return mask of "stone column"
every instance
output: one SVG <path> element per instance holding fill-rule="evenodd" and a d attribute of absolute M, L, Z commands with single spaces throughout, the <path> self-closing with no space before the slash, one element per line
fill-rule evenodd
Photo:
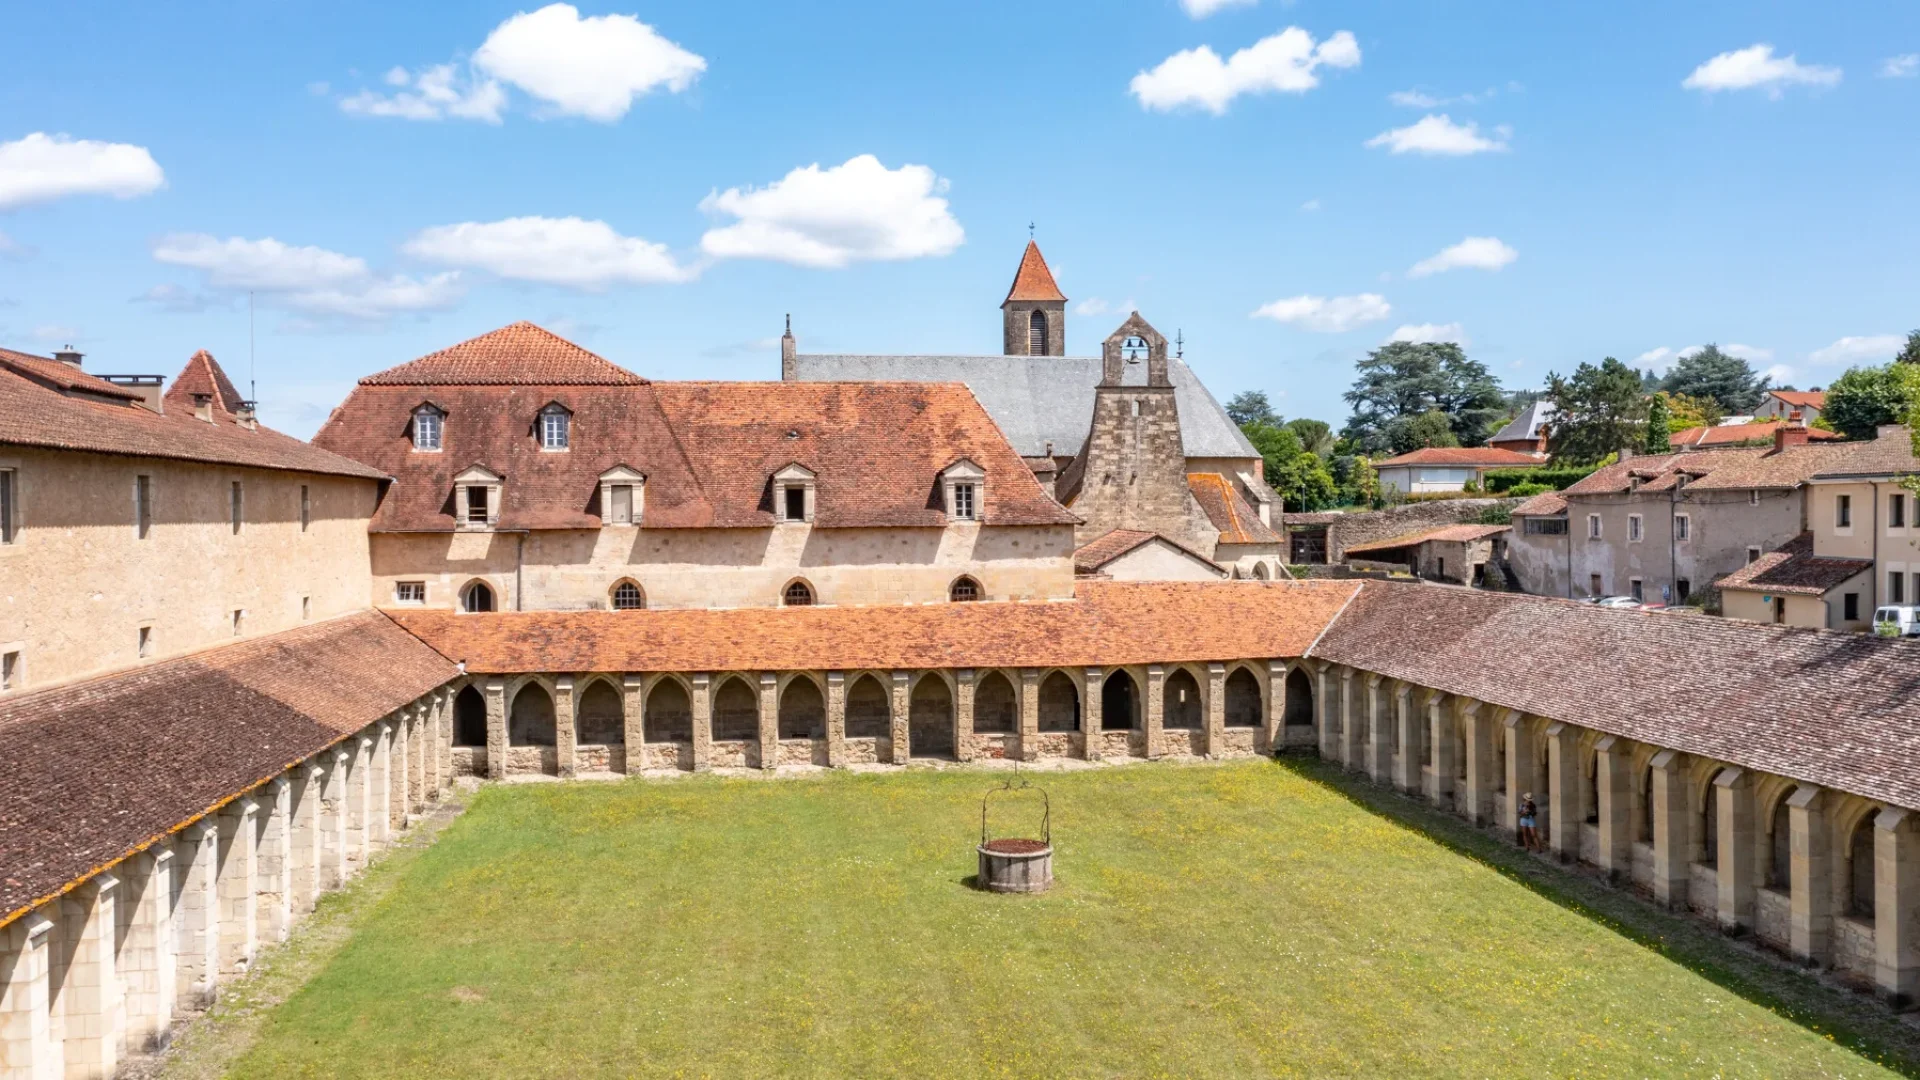
<path fill-rule="evenodd" d="M 825 720 L 829 768 L 843 768 L 848 764 L 845 728 L 846 724 L 846 696 L 845 673 L 840 671 L 828 671 L 826 675 L 826 713 Z"/>
<path fill-rule="evenodd" d="M 1597 763 L 1596 775 L 1598 816 L 1598 866 L 1613 881 L 1630 880 L 1632 865 L 1632 781 L 1631 746 L 1626 740 L 1610 735 L 1596 743 Z"/>
<path fill-rule="evenodd" d="M 555 725 L 557 768 L 558 775 L 564 779 L 574 779 L 578 771 L 577 748 L 577 723 L 573 675 L 558 675 L 555 680 L 553 702 Z"/>
<path fill-rule="evenodd" d="M 331 764 L 322 777 L 320 819 L 322 854 L 322 870 L 318 892 L 343 886 L 352 874 L 350 824 L 350 778 L 352 770 L 352 749 L 357 747 L 357 739 L 349 738 L 327 758 Z"/>
<path fill-rule="evenodd" d="M 771 672 L 761 672 L 758 682 L 758 739 L 760 767 L 765 770 L 772 770 L 777 767 L 779 760 L 778 707 L 778 676 Z"/>
<path fill-rule="evenodd" d="M 1150 665 L 1146 668 L 1144 715 L 1146 751 L 1148 759 L 1157 759 L 1165 755 L 1165 723 L 1164 708 L 1165 671 L 1162 665 Z"/>
<path fill-rule="evenodd" d="M 505 679 L 495 676 L 486 680 L 484 692 L 487 720 L 487 774 L 490 779 L 501 780 L 507 776 L 508 731 L 505 701 Z"/>
<path fill-rule="evenodd" d="M 891 743 L 893 764 L 906 765 L 911 756 L 909 721 L 912 674 L 905 671 L 894 671 L 892 675 L 890 719 L 892 732 Z"/>
<path fill-rule="evenodd" d="M 954 700 L 955 746 L 956 761 L 969 762 L 974 759 L 972 743 L 976 681 L 976 672 L 972 669 L 961 669 L 956 672 L 956 690 Z"/>
<path fill-rule="evenodd" d="M 1875 979 L 1879 993 L 1896 1005 L 1909 1005 L 1920 990 L 1920 816 L 1913 810 L 1891 807 L 1881 810 L 1875 818 Z"/>
<path fill-rule="evenodd" d="M 423 731 L 423 800 L 437 801 L 445 788 L 443 765 L 442 741 L 445 737 L 444 715 L 446 707 L 446 694 L 442 691 L 436 691 L 428 700 Z"/>
<path fill-rule="evenodd" d="M 257 902 L 255 884 L 259 873 L 256 841 L 259 806 L 253 797 L 243 796 L 227 804 L 217 815 L 219 858 L 216 887 L 220 916 L 219 970 L 222 975 L 245 972 L 256 952 Z"/>
<path fill-rule="evenodd" d="M 1580 845 L 1580 826 L 1583 819 L 1579 795 L 1579 760 L 1578 747 L 1579 729 L 1557 722 L 1547 727 L 1549 792 L 1549 847 L 1561 861 L 1577 861 Z"/>
<path fill-rule="evenodd" d="M 175 946 L 172 885 L 174 856 L 170 840 L 133 856 L 121 865 L 122 895 L 116 904 L 124 932 L 116 965 L 123 984 L 126 1018 L 126 1048 L 137 1051 L 152 1047 L 167 1032 L 174 1009 L 176 987 Z M 0 986 L 7 978 L 0 970 Z M 0 1051 L 0 1061 L 7 1060 Z"/>
<path fill-rule="evenodd" d="M 288 839 L 290 906 L 295 916 L 310 912 L 324 886 L 324 860 L 325 850 L 322 807 L 326 772 L 317 757 L 294 767 L 288 774 L 291 780 Z"/>
<path fill-rule="evenodd" d="M 1831 962 L 1831 917 L 1832 903 L 1831 850 L 1832 830 L 1821 788 L 1801 784 L 1788 799 L 1791 838 L 1790 875 L 1790 946 L 1793 957 L 1809 966 Z"/>
<path fill-rule="evenodd" d="M 1506 769 L 1504 781 L 1507 795 L 1505 810 L 1500 825 L 1516 838 L 1522 801 L 1521 796 L 1529 792 L 1534 774 L 1532 745 L 1524 713 L 1517 710 L 1506 710 L 1502 719 L 1502 732 L 1505 748 Z"/>
<path fill-rule="evenodd" d="M 451 789 L 453 781 L 452 750 L 453 746 L 455 693 L 449 691 L 441 691 L 440 723 L 436 735 L 436 751 L 439 762 L 439 787 L 443 794 Z"/>
<path fill-rule="evenodd" d="M 1284 725 L 1285 721 L 1286 681 L 1294 665 L 1282 660 L 1269 660 L 1268 665 L 1268 685 L 1266 699 L 1266 707 L 1263 711 L 1262 730 L 1256 745 L 1256 752 L 1274 753 L 1284 749 L 1285 743 Z"/>
<path fill-rule="evenodd" d="M 1754 918 L 1756 845 L 1751 778 L 1743 769 L 1728 766 L 1714 779 L 1718 830 L 1718 922 L 1724 932 L 1736 932 L 1751 928 Z"/>
<path fill-rule="evenodd" d="M 346 813 L 348 876 L 356 874 L 368 864 L 373 850 L 371 842 L 372 830 L 371 822 L 373 802 L 372 765 L 375 740 L 369 733 L 375 729 L 369 728 L 355 738 L 352 756 L 348 764 L 349 770 L 347 788 Z"/>
<path fill-rule="evenodd" d="M 1315 703 L 1318 720 L 1318 744 L 1320 757 L 1326 762 L 1335 762 L 1339 759 L 1341 730 L 1340 725 L 1339 692 L 1340 681 L 1333 666 L 1327 665 L 1321 669 L 1315 682 L 1316 688 Z"/>
<path fill-rule="evenodd" d="M 1084 740 L 1083 756 L 1089 761 L 1101 760 L 1102 755 L 1101 742 L 1102 738 L 1104 702 L 1103 696 L 1104 678 L 1103 669 L 1096 667 L 1089 667 L 1084 670 L 1084 683 L 1082 707 L 1082 725 Z"/>
<path fill-rule="evenodd" d="M 1656 901 L 1672 911 L 1687 908 L 1690 877 L 1691 824 L 1692 816 L 1683 756 L 1674 751 L 1664 750 L 1652 757 L 1654 864 L 1653 890 Z"/>
<path fill-rule="evenodd" d="M 1366 734 L 1365 707 L 1365 683 L 1356 677 L 1361 673 L 1351 669 L 1344 669 L 1341 678 L 1341 749 L 1339 758 L 1342 765 L 1349 769 L 1360 770 L 1364 767 L 1364 750 Z"/>
<path fill-rule="evenodd" d="M 219 856 L 218 831 L 211 819 L 204 819 L 180 831 L 175 842 L 175 880 L 178 893 L 174 913 L 176 924 L 175 988 L 176 1000 L 199 1002 L 210 996 L 218 980 L 220 924 L 219 899 L 216 887 Z"/>
<path fill-rule="evenodd" d="M 1205 755 L 1210 758 L 1221 758 L 1225 751 L 1225 732 L 1226 666 L 1221 663 L 1209 663 L 1205 705 Z"/>
<path fill-rule="evenodd" d="M 1425 760 L 1424 733 L 1426 729 L 1425 717 L 1414 704 L 1412 685 L 1402 682 L 1393 697 L 1394 721 L 1399 733 L 1400 753 L 1396 762 L 1395 783 L 1401 792 L 1418 795 L 1424 785 L 1422 771 Z"/>
<path fill-rule="evenodd" d="M 393 816 L 396 805 L 393 786 L 395 730 L 391 720 L 382 720 L 375 728 L 377 734 L 372 753 L 370 774 L 371 794 L 371 815 L 369 819 L 369 845 L 372 850 L 382 849 L 390 842 L 392 835 Z"/>
<path fill-rule="evenodd" d="M 1364 771 L 1368 778 L 1377 783 L 1392 783 L 1392 735 L 1389 729 L 1390 719 L 1386 713 L 1390 690 L 1382 676 L 1369 673 L 1365 679 L 1365 724 Z"/>
<path fill-rule="evenodd" d="M 410 817 L 424 808 L 427 797 L 429 775 L 427 749 L 428 705 L 416 704 L 409 709 L 407 729 L 408 738 L 407 747 L 408 777 L 406 810 Z"/>
<path fill-rule="evenodd" d="M 31 912 L 0 928 L 0 1080 L 40 1080 L 51 1076 L 57 1058 L 52 1043 L 49 984 L 53 922 L 37 912 Z"/>
<path fill-rule="evenodd" d="M 692 675 L 692 754 L 694 771 L 701 773 L 711 768 L 712 713 L 711 673 L 700 672 Z"/>
<path fill-rule="evenodd" d="M 1455 769 L 1461 752 L 1453 709 L 1446 695 L 1437 691 L 1429 694 L 1427 706 L 1429 734 L 1433 748 L 1432 774 L 1429 778 L 1428 794 L 1431 801 L 1440 808 L 1450 811 L 1454 809 L 1453 792 Z"/>
<path fill-rule="evenodd" d="M 622 677 L 623 737 L 626 750 L 625 771 L 629 776 L 640 773 L 647 765 L 644 718 L 645 706 L 645 679 L 642 675 L 630 673 Z"/>
<path fill-rule="evenodd" d="M 1018 759 L 1030 762 L 1038 760 L 1039 691 L 1042 673 L 1035 669 L 1021 669 L 1020 675 L 1018 731 L 1019 735 Z"/>
<path fill-rule="evenodd" d="M 1466 817 L 1476 825 L 1492 825 L 1495 816 L 1493 742 L 1495 736 L 1492 719 L 1480 701 L 1469 700 L 1462 709 L 1466 739 L 1466 790 L 1463 810 Z"/>
<path fill-rule="evenodd" d="M 61 912 L 61 947 L 68 960 L 57 1003 L 62 1044 L 66 1077 L 109 1078 L 117 1069 L 125 1026 L 124 1002 L 116 966 L 116 912 L 118 878 L 102 872 L 70 892 L 58 905 Z"/>
<path fill-rule="evenodd" d="M 293 923 L 293 876 L 294 864 L 291 840 L 291 782 L 283 775 L 263 785 L 257 798 L 259 810 L 255 817 L 257 870 L 254 886 L 256 894 L 256 941 L 264 943 L 276 943 L 286 940 Z"/>

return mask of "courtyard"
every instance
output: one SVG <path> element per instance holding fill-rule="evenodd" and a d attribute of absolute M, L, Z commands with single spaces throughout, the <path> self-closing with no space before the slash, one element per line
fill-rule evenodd
<path fill-rule="evenodd" d="M 1058 884 L 1043 897 L 1000 897 L 969 888 L 982 797 L 1004 774 L 952 769 L 768 779 L 703 776 L 673 780 L 485 786 L 433 842 L 400 846 L 350 889 L 323 900 L 319 915 L 183 1040 L 163 1071 L 180 1076 L 1066 1076 L 1589 1075 L 1898 1076 L 1916 1061 L 1914 1029 L 1863 997 L 1835 991 L 1592 881 L 1523 856 L 1492 837 L 1304 759 L 1220 765 L 1162 764 L 1027 774 L 1051 795 Z M 1032 833 L 1040 806 L 1012 798 L 994 802 L 996 833 Z"/>

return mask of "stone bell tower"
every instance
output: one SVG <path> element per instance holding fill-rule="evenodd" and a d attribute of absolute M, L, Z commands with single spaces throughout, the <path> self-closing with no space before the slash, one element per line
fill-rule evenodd
<path fill-rule="evenodd" d="M 1036 243 L 1030 239 L 1008 295 L 1003 303 L 1004 355 L 1065 356 L 1065 298 L 1059 289 Z"/>

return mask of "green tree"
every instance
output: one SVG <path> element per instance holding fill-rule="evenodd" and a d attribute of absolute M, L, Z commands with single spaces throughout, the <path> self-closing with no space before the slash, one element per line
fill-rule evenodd
<path fill-rule="evenodd" d="M 1851 439 L 1871 439 L 1882 425 L 1904 422 L 1920 403 L 1920 364 L 1896 362 L 1879 367 L 1858 367 L 1850 369 L 1829 385 L 1821 418 L 1834 430 Z"/>
<path fill-rule="evenodd" d="M 1595 462 L 1616 451 L 1646 444 L 1644 433 L 1648 406 L 1637 371 L 1609 356 L 1598 367 L 1583 362 L 1569 379 L 1550 372 L 1547 382 L 1547 397 L 1556 410 L 1550 436 L 1550 447 L 1556 462 L 1583 464 Z"/>
<path fill-rule="evenodd" d="M 1396 418 L 1388 423 L 1386 432 L 1389 448 L 1395 454 L 1403 454 L 1427 447 L 1456 447 L 1460 444 L 1447 414 L 1437 409 L 1413 416 Z"/>
<path fill-rule="evenodd" d="M 1699 350 L 1677 361 L 1662 381 L 1661 388 L 1669 392 L 1714 399 L 1728 415 L 1749 415 L 1758 408 L 1761 397 L 1771 387 L 1768 379 L 1755 373 L 1747 361 L 1723 352 L 1716 344 L 1708 344 Z"/>
<path fill-rule="evenodd" d="M 1391 452 L 1394 440 L 1391 429 L 1395 421 L 1417 417 L 1438 409 L 1447 419 L 1458 445 L 1482 445 L 1507 413 L 1507 402 L 1498 382 L 1481 363 L 1470 360 L 1458 344 L 1395 342 L 1374 350 L 1356 364 L 1357 379 L 1343 397 L 1354 411 L 1342 433 L 1362 452 L 1377 456 Z"/>
<path fill-rule="evenodd" d="M 1650 454 L 1664 454 L 1670 452 L 1671 423 L 1667 397 L 1663 392 L 1652 395 L 1648 405 L 1643 451 Z"/>
<path fill-rule="evenodd" d="M 1336 485 L 1324 462 L 1304 449 L 1298 436 L 1288 427 L 1254 421 L 1241 428 L 1263 459 L 1263 470 L 1266 482 L 1282 497 L 1284 509 L 1307 512 L 1325 509 L 1336 503 Z"/>
<path fill-rule="evenodd" d="M 1307 452 L 1324 460 L 1331 456 L 1334 451 L 1336 443 L 1331 427 L 1327 422 L 1315 419 L 1303 418 L 1288 420 L 1284 426 L 1296 435 Z"/>
<path fill-rule="evenodd" d="M 1338 505 L 1371 506 L 1377 496 L 1378 490 L 1377 474 L 1367 456 L 1350 453 L 1336 453 L 1329 463 L 1329 469 L 1335 481 Z"/>
<path fill-rule="evenodd" d="M 1281 423 L 1281 417 L 1273 410 L 1265 391 L 1247 390 L 1235 394 L 1225 406 L 1228 416 L 1235 424 L 1244 428 L 1249 424 L 1258 423 L 1277 426 Z"/>
<path fill-rule="evenodd" d="M 1727 415 L 1716 400 L 1709 398 L 1697 398 L 1682 394 L 1671 394 L 1660 390 L 1660 395 L 1666 399 L 1670 417 L 1670 427 L 1676 431 L 1696 427 L 1717 425 Z"/>
<path fill-rule="evenodd" d="M 1920 364 L 1920 328 L 1910 332 L 1902 349 L 1895 357 L 1895 361 L 1901 363 Z"/>

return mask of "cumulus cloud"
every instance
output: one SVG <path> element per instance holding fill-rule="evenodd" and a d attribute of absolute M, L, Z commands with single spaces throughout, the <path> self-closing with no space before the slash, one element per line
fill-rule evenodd
<path fill-rule="evenodd" d="M 1718 345 L 1721 352 L 1737 358 L 1746 360 L 1751 364 L 1763 364 L 1772 360 L 1774 354 L 1772 349 L 1736 343 Z M 1688 358 L 1704 350 L 1706 345 L 1695 345 L 1678 349 L 1671 353 L 1672 360 L 1676 361 Z M 1652 352 L 1666 353 L 1664 348 Z M 1642 354 L 1643 359 L 1653 353 Z"/>
<path fill-rule="evenodd" d="M 1770 97 L 1778 98 L 1785 87 L 1793 85 L 1832 86 L 1841 81 L 1842 73 L 1840 68 L 1800 64 L 1795 55 L 1775 56 L 1773 45 L 1761 43 L 1742 49 L 1719 54 L 1698 66 L 1681 84 L 1685 88 L 1709 93 L 1748 89 L 1764 89 Z"/>
<path fill-rule="evenodd" d="M 1077 316 L 1086 317 L 1096 317 L 1115 312 L 1117 309 L 1107 301 L 1098 297 L 1090 297 L 1075 305 L 1072 312 Z"/>
<path fill-rule="evenodd" d="M 1407 274 L 1415 278 L 1462 268 L 1496 271 L 1518 259 L 1518 251 L 1496 238 L 1471 236 L 1414 265 Z"/>
<path fill-rule="evenodd" d="M 124 199 L 146 195 L 164 185 L 165 174 L 146 148 L 129 144 L 73 139 L 66 135 L 36 132 L 14 141 L 0 143 L 0 211 L 75 195 L 103 195 Z"/>
<path fill-rule="evenodd" d="M 1352 33 L 1341 30 L 1318 44 L 1305 29 L 1291 27 L 1236 52 L 1224 61 L 1208 45 L 1175 53 L 1150 71 L 1137 73 L 1129 88 L 1144 108 L 1163 111 L 1194 106 L 1223 115 L 1232 99 L 1243 94 L 1274 92 L 1302 93 L 1319 85 L 1318 68 L 1352 68 L 1361 62 L 1360 50 Z"/>
<path fill-rule="evenodd" d="M 686 90 L 707 67 L 705 58 L 683 48 L 631 14 L 583 17 L 572 4 L 554 3 L 532 12 L 520 12 L 497 26 L 473 55 L 469 72 L 459 72 L 451 62 L 412 73 L 401 67 L 388 72 L 385 80 L 395 91 L 384 94 L 369 89 L 340 100 L 341 109 L 355 114 L 421 120 L 461 118 L 497 123 L 507 103 L 504 85 L 512 85 L 538 101 L 549 115 L 578 116 L 608 124 L 624 117 L 635 99 L 661 87 L 674 94 Z"/>
<path fill-rule="evenodd" d="M 1386 338 L 1384 343 L 1405 342 L 1416 344 L 1427 343 L 1451 343 L 1465 345 L 1467 340 L 1461 323 L 1455 322 L 1443 324 L 1427 323 L 1402 325 Z"/>
<path fill-rule="evenodd" d="M 1886 78 L 1909 78 L 1920 76 L 1920 53 L 1909 53 L 1888 58 L 1883 61 L 1878 74 Z"/>
<path fill-rule="evenodd" d="M 1841 337 L 1831 344 L 1810 353 L 1808 359 L 1815 364 L 1830 365 L 1878 364 L 1888 361 L 1900 352 L 1906 341 L 1905 336 L 1894 334 Z"/>
<path fill-rule="evenodd" d="M 1422 109 L 1430 109 L 1457 103 L 1464 104 L 1477 104 L 1497 96 L 1497 90 L 1491 88 L 1479 93 L 1464 93 L 1450 97 L 1440 97 L 1416 90 L 1389 92 L 1388 99 L 1392 104 L 1403 107 Z"/>
<path fill-rule="evenodd" d="M 1318 212 L 1322 207 L 1321 201 L 1316 198 L 1304 201 L 1299 208 L 1301 212 Z"/>
<path fill-rule="evenodd" d="M 186 314 L 201 313 L 212 307 L 225 307 L 230 305 L 224 299 L 174 284 L 160 284 L 133 298 L 129 302 L 145 304 L 165 313 Z"/>
<path fill-rule="evenodd" d="M 1476 123 L 1457 124 L 1446 114 L 1431 114 L 1412 125 L 1387 131 L 1368 140 L 1365 145 L 1371 148 L 1385 147 L 1395 154 L 1414 153 L 1430 155 L 1459 156 L 1507 150 L 1510 132 L 1504 127 L 1494 129 L 1492 137 L 1481 134 Z"/>
<path fill-rule="evenodd" d="M 1366 324 L 1386 319 L 1392 313 L 1391 305 L 1379 294 L 1366 293 L 1346 296 L 1327 297 L 1304 295 L 1273 301 L 1258 308 L 1251 317 L 1269 319 L 1286 324 L 1295 325 L 1314 332 L 1332 333 L 1345 332 Z"/>
<path fill-rule="evenodd" d="M 652 284 L 686 282 L 697 276 L 697 269 L 679 265 L 664 244 L 622 235 L 604 221 L 530 216 L 485 223 L 470 222 L 426 228 L 408 240 L 402 249 L 410 256 L 442 265 L 485 270 L 503 278 L 594 290 L 617 284 Z"/>
<path fill-rule="evenodd" d="M 1760 374 L 1776 385 L 1788 385 L 1795 381 L 1797 374 L 1797 369 L 1789 365 L 1781 364 L 1774 364 L 1763 369 Z"/>
<path fill-rule="evenodd" d="M 1253 6 L 1258 0 L 1180 0 L 1182 9 L 1193 19 L 1202 19 L 1227 8 L 1241 6 Z"/>
<path fill-rule="evenodd" d="M 234 237 L 223 240 L 206 234 L 174 234 L 157 241 L 151 253 L 158 262 L 200 271 L 211 288 L 262 293 L 263 299 L 310 315 L 372 321 L 397 314 L 450 308 L 465 295 L 458 270 L 422 278 L 375 274 L 362 259 L 317 247 L 288 245 L 272 237 L 256 240 Z"/>
<path fill-rule="evenodd" d="M 948 183 L 927 166 L 909 164 L 890 171 L 869 153 L 824 170 L 817 163 L 792 170 L 785 177 L 763 188 L 733 188 L 708 194 L 699 205 L 708 215 L 733 217 L 737 221 L 708 230 L 701 239 L 702 250 L 716 258 L 758 258 L 820 268 L 839 268 L 856 261 L 893 260 L 949 255 L 964 241 L 964 231 L 947 207 Z"/>
<path fill-rule="evenodd" d="M 1670 347 L 1655 347 L 1641 354 L 1633 361 L 1633 366 L 1637 369 L 1650 369 L 1658 373 L 1664 372 L 1671 364 L 1675 357 L 1674 352 Z"/>

